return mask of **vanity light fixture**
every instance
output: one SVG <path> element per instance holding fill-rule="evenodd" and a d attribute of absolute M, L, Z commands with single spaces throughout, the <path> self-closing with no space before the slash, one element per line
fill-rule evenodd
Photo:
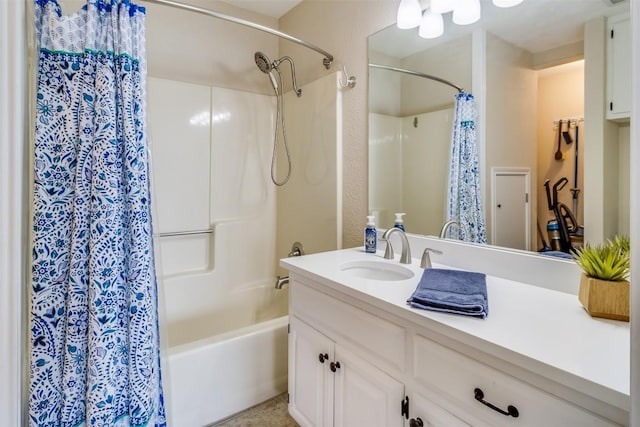
<path fill-rule="evenodd" d="M 469 25 L 478 21 L 481 16 L 481 7 L 480 0 L 430 0 L 429 8 L 422 15 L 422 9 L 419 0 L 401 0 L 397 13 L 397 27 L 401 29 L 409 29 L 419 26 L 419 36 L 423 38 L 436 38 L 443 34 L 444 30 L 443 19 L 442 15 L 452 11 L 452 22 L 458 25 Z M 493 4 L 498 7 L 505 8 L 515 6 L 521 3 L 524 0 L 492 0 Z"/>
<path fill-rule="evenodd" d="M 452 20 L 454 24 L 461 25 L 468 25 L 472 24 L 476 22 L 480 19 L 481 15 L 481 11 L 480 0 L 457 0 L 453 12 Z"/>
<path fill-rule="evenodd" d="M 401 0 L 398 10 L 397 15 L 397 27 L 401 29 L 407 29 L 414 28 L 420 25 L 422 14 L 422 9 L 420 5 L 419 0 Z"/>
<path fill-rule="evenodd" d="M 432 13 L 442 14 L 447 13 L 453 11 L 456 1 L 457 0 L 431 0 L 430 5 L 430 9 Z"/>
<path fill-rule="evenodd" d="M 431 9 L 427 9 L 423 14 L 419 29 L 419 36 L 423 38 L 430 39 L 440 37 L 444 32 L 443 16 L 439 13 L 434 13 Z"/>

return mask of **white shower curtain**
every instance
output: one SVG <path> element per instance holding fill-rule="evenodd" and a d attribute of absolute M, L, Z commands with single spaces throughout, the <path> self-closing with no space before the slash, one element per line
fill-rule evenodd
<path fill-rule="evenodd" d="M 486 232 L 480 185 L 480 175 L 475 120 L 477 114 L 473 94 L 459 93 L 456 98 L 451 147 L 447 220 L 455 220 L 459 225 L 457 231 L 459 239 L 465 241 L 486 244 Z"/>

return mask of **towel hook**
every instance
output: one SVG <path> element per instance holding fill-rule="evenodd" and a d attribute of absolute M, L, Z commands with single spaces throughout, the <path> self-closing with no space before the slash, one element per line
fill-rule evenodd
<path fill-rule="evenodd" d="M 341 75 L 341 77 L 339 82 L 341 87 L 344 88 L 348 87 L 350 88 L 354 88 L 356 84 L 356 77 L 354 76 L 349 76 L 345 65 L 343 65 L 343 71 L 344 81 Z"/>

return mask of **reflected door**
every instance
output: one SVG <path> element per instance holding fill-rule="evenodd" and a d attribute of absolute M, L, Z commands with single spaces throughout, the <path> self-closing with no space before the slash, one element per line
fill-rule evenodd
<path fill-rule="evenodd" d="M 530 174 L 528 170 L 514 170 L 493 168 L 493 174 L 492 238 L 493 245 L 508 247 L 516 249 L 529 250 L 530 221 L 529 208 L 529 190 Z"/>

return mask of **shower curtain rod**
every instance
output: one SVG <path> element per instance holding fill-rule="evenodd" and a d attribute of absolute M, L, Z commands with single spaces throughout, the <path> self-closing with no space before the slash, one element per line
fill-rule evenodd
<path fill-rule="evenodd" d="M 214 11 L 190 5 L 168 0 L 142 0 L 150 3 L 154 3 L 194 12 L 210 16 L 259 30 L 282 38 L 295 43 L 299 44 L 324 55 L 323 64 L 327 70 L 330 68 L 334 59 L 333 55 L 318 47 L 310 43 L 266 26 L 265 26 L 246 20 L 227 15 Z"/>
<path fill-rule="evenodd" d="M 388 70 L 407 74 L 429 79 L 445 84 L 454 88 L 460 93 L 464 93 L 464 89 L 461 87 L 451 82 L 441 78 L 423 73 L 410 70 L 393 67 L 379 64 L 369 63 L 369 67 Z"/>

